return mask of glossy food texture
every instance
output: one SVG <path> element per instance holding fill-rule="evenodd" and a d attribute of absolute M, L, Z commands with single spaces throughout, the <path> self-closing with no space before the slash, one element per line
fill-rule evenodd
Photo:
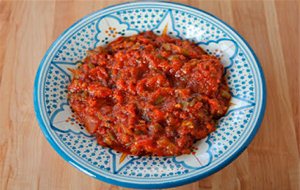
<path fill-rule="evenodd" d="M 97 48 L 88 52 L 88 56 L 84 59 L 78 69 L 72 70 L 73 78 L 68 88 L 68 96 L 71 107 L 78 117 L 80 121 L 91 134 L 95 135 L 100 145 L 133 155 L 151 155 L 166 156 L 186 154 L 191 153 L 194 142 L 205 137 L 214 130 L 218 119 L 226 114 L 231 96 L 228 87 L 223 75 L 224 69 L 218 58 L 208 55 L 197 45 L 185 40 L 176 39 L 166 35 L 157 36 L 153 32 L 149 31 L 130 37 L 120 37 L 106 46 Z"/>

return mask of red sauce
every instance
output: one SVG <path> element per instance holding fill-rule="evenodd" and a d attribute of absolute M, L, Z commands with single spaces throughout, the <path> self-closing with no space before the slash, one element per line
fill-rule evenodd
<path fill-rule="evenodd" d="M 80 121 L 91 134 L 95 135 L 100 145 L 133 155 L 150 155 L 167 156 L 192 153 L 192 146 L 194 142 L 205 137 L 215 129 L 216 121 L 226 113 L 229 106 L 229 102 L 231 97 L 228 86 L 223 76 L 223 66 L 216 57 L 208 55 L 197 45 L 188 41 L 172 38 L 166 35 L 158 36 L 149 31 L 130 37 L 120 37 L 105 47 L 99 47 L 88 52 L 87 56 L 77 70 L 72 70 L 73 78 L 68 88 L 69 102 Z"/>

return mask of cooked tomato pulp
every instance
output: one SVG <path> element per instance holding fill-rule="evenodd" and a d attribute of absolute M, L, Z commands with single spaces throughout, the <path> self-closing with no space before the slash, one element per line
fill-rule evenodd
<path fill-rule="evenodd" d="M 88 52 L 88 56 L 84 59 L 78 69 L 72 70 L 73 78 L 68 88 L 68 95 L 70 106 L 86 129 L 97 138 L 97 141 L 100 145 L 133 155 L 152 155 L 165 156 L 187 154 L 193 150 L 192 146 L 194 142 L 205 137 L 211 132 L 215 130 L 216 121 L 227 112 L 231 96 L 228 86 L 223 76 L 223 67 L 218 58 L 208 55 L 197 45 L 186 40 L 176 39 L 166 35 L 157 36 L 151 31 L 128 37 L 120 37 L 106 46 L 97 48 Z"/>

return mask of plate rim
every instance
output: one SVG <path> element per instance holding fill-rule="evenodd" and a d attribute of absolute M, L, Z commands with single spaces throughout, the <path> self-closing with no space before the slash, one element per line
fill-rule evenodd
<path fill-rule="evenodd" d="M 34 109 L 36 117 L 38 121 L 39 126 L 47 140 L 54 150 L 66 161 L 72 165 L 79 170 L 99 180 L 115 185 L 132 188 L 144 188 L 148 189 L 155 188 L 167 188 L 179 186 L 200 180 L 213 174 L 224 168 L 236 159 L 248 146 L 252 141 L 259 129 L 263 120 L 266 108 L 267 97 L 267 93 L 265 77 L 259 60 L 254 51 L 246 40 L 235 29 L 225 22 L 214 15 L 201 9 L 188 5 L 180 3 L 175 2 L 159 1 L 142 1 L 138 2 L 128 2 L 117 4 L 111 5 L 86 15 L 78 20 L 61 33 L 51 45 L 47 50 L 39 65 L 34 81 L 33 96 Z M 243 145 L 230 156 L 218 165 L 210 170 L 206 172 L 197 174 L 191 177 L 186 179 L 169 182 L 164 182 L 157 184 L 140 184 L 132 182 L 126 182 L 113 179 L 107 177 L 90 171 L 82 166 L 78 164 L 60 148 L 50 136 L 47 130 L 40 113 L 39 108 L 37 92 L 40 75 L 45 63 L 45 60 L 50 52 L 53 48 L 61 39 L 64 35 L 66 33 L 83 20 L 93 15 L 95 15 L 107 9 L 128 4 L 141 4 L 150 2 L 154 4 L 172 4 L 181 6 L 189 8 L 207 15 L 214 18 L 223 24 L 230 29 L 233 33 L 237 35 L 250 51 L 256 63 L 259 73 L 261 79 L 262 97 L 262 101 L 261 108 L 259 111 L 259 116 L 253 129 Z"/>

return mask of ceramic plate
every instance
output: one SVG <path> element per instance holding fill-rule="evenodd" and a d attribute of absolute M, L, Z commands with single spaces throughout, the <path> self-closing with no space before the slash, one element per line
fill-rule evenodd
<path fill-rule="evenodd" d="M 134 2 L 109 7 L 86 16 L 67 29 L 51 46 L 42 60 L 37 73 L 34 86 L 34 105 L 39 124 L 45 136 L 55 150 L 68 162 L 83 172 L 102 181 L 121 186 L 136 188 L 163 188 L 181 185 L 201 179 L 223 168 L 237 157 L 248 145 L 255 135 L 261 123 L 265 109 L 266 95 L 264 76 L 258 61 L 253 51 L 244 39 L 228 25 L 214 16 L 199 9 L 180 4 L 161 2 Z M 220 119 L 215 132 L 211 133 L 208 137 L 197 142 L 198 149 L 195 154 L 185 155 L 174 157 L 158 157 L 152 156 L 142 157 L 130 156 L 115 152 L 114 150 L 97 145 L 95 138 L 89 135 L 85 129 L 76 121 L 67 101 L 67 87 L 71 78 L 71 74 L 68 69 L 78 67 L 77 62 L 86 56 L 86 51 L 106 44 L 120 36 L 128 36 L 152 29 L 157 35 L 166 30 L 169 35 L 179 38 L 191 40 L 196 43 L 209 53 L 219 57 L 225 69 L 225 74 L 232 93 L 231 105 L 226 115 Z"/>

